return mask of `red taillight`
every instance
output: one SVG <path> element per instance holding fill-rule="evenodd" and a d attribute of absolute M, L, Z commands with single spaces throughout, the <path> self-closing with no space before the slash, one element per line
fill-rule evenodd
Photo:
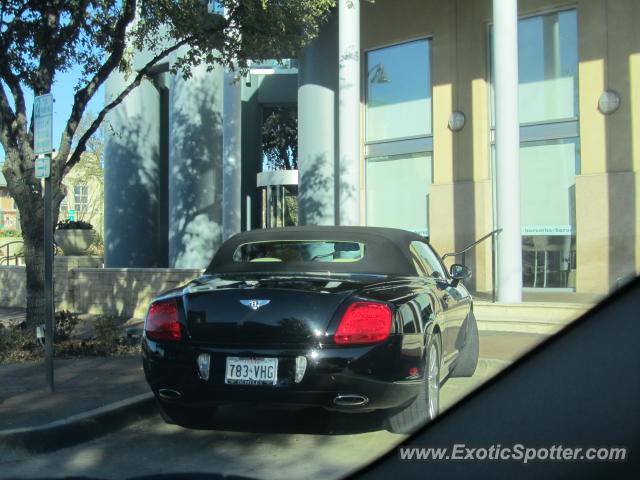
<path fill-rule="evenodd" d="M 173 341 L 182 339 L 179 321 L 178 308 L 176 300 L 169 300 L 151 304 L 147 318 L 145 328 L 146 333 L 149 338 L 156 340 L 168 340 Z"/>
<path fill-rule="evenodd" d="M 351 304 L 343 315 L 334 337 L 336 343 L 341 344 L 352 344 L 378 342 L 387 338 L 390 332 L 392 315 L 389 307 L 385 304 L 361 301 Z"/>

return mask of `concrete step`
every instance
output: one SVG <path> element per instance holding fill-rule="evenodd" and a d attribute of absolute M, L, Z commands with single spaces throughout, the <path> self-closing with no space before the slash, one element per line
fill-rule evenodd
<path fill-rule="evenodd" d="M 512 303 L 495 303 L 480 301 L 474 303 L 474 310 L 480 331 L 504 331 L 525 333 L 552 334 L 560 330 L 565 326 L 588 311 L 594 305 L 583 303 L 550 303 L 534 302 Z"/>

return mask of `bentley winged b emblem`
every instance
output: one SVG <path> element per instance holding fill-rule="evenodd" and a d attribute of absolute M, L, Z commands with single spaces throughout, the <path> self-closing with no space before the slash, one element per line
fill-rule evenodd
<path fill-rule="evenodd" d="M 260 300 L 262 299 L 250 299 L 246 300 L 240 300 L 241 304 L 250 308 L 253 310 L 257 310 L 257 309 L 270 303 L 270 300 L 266 299 Z"/>

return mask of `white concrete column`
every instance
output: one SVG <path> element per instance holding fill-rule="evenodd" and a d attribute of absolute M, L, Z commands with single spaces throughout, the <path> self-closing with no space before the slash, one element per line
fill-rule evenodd
<path fill-rule="evenodd" d="M 333 13 L 317 38 L 303 50 L 300 62 L 298 96 L 298 164 L 299 176 L 298 217 L 300 225 L 335 225 L 337 221 L 335 160 L 337 151 L 335 139 L 337 135 L 336 120 L 336 100 L 338 84 L 338 33 L 338 22 Z"/>
<path fill-rule="evenodd" d="M 339 0 L 339 98 L 338 115 L 339 129 L 338 133 L 339 155 L 339 225 L 360 225 L 360 110 L 360 2 L 351 0 Z"/>
<path fill-rule="evenodd" d="M 493 43 L 496 135 L 495 142 L 496 153 L 497 215 L 497 228 L 502 228 L 497 241 L 497 276 L 498 302 L 522 302 L 522 248 L 520 210 L 519 137 L 518 98 L 518 71 L 517 0 L 493 0 Z"/>
<path fill-rule="evenodd" d="M 235 72 L 225 72 L 223 90 L 223 176 L 222 180 L 223 188 L 223 240 L 227 240 L 231 236 L 241 231 L 241 129 L 242 113 L 241 82 L 234 82 Z"/>
<path fill-rule="evenodd" d="M 160 96 L 151 82 L 145 81 L 125 98 L 123 102 L 106 116 L 113 129 L 106 129 L 104 183 L 105 191 L 104 233 L 105 237 L 105 264 L 110 267 L 152 268 L 165 265 L 160 253 L 161 236 L 160 219 L 166 212 L 161 211 L 160 196 L 161 177 L 166 174 L 160 167 Z M 123 74 L 116 72 L 110 76 L 106 83 L 106 102 L 117 96 L 128 83 Z"/>
<path fill-rule="evenodd" d="M 169 101 L 169 267 L 174 268 L 206 268 L 220 245 L 222 238 L 222 151 L 223 70 L 218 68 L 207 73 L 207 65 L 202 65 L 192 69 L 192 76 L 185 80 L 181 74 L 171 75 Z"/>

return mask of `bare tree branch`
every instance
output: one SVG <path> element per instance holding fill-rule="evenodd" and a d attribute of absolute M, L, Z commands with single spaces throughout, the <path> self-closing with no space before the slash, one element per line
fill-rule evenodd
<path fill-rule="evenodd" d="M 51 89 L 55 72 L 55 63 L 58 53 L 55 49 L 58 29 L 60 20 L 60 11 L 53 5 L 46 3 L 41 11 L 43 27 L 42 29 L 43 39 L 43 49 L 40 53 L 39 64 L 37 68 L 36 81 L 34 87 L 34 96 L 49 93 Z"/>
<path fill-rule="evenodd" d="M 127 0 L 123 7 L 123 12 L 116 25 L 114 37 L 122 40 L 114 44 L 114 49 L 107 59 L 84 88 L 80 89 L 75 95 L 72 110 L 60 140 L 59 157 L 64 161 L 67 157 L 71 148 L 71 142 L 88 103 L 100 86 L 117 67 L 122 60 L 126 46 L 126 30 L 128 26 L 134 19 L 136 2 L 135 0 Z M 71 170 L 64 165 L 64 172 Z M 62 163 L 59 168 L 62 170 Z"/>
<path fill-rule="evenodd" d="M 7 148 L 17 148 L 17 142 L 15 132 L 13 128 L 17 123 L 15 115 L 10 105 L 2 82 L 0 82 L 0 140 L 6 152 Z"/>
<path fill-rule="evenodd" d="M 15 135 L 27 136 L 27 119 L 26 106 L 24 96 L 18 77 L 13 74 L 10 70 L 10 67 L 4 63 L 0 63 L 0 75 L 2 79 L 7 85 L 10 90 L 13 97 L 15 107 L 15 111 L 11 110 L 11 112 L 15 118 Z"/>
<path fill-rule="evenodd" d="M 112 101 L 102 109 L 88 129 L 84 133 L 78 142 L 77 146 L 64 167 L 63 176 L 67 174 L 80 160 L 82 153 L 85 151 L 87 142 L 91 136 L 95 133 L 108 112 L 114 108 L 135 88 L 140 84 L 142 80 L 152 69 L 158 62 L 176 50 L 192 41 L 194 37 L 188 37 L 160 53 L 148 62 L 137 74 L 132 82 Z"/>

